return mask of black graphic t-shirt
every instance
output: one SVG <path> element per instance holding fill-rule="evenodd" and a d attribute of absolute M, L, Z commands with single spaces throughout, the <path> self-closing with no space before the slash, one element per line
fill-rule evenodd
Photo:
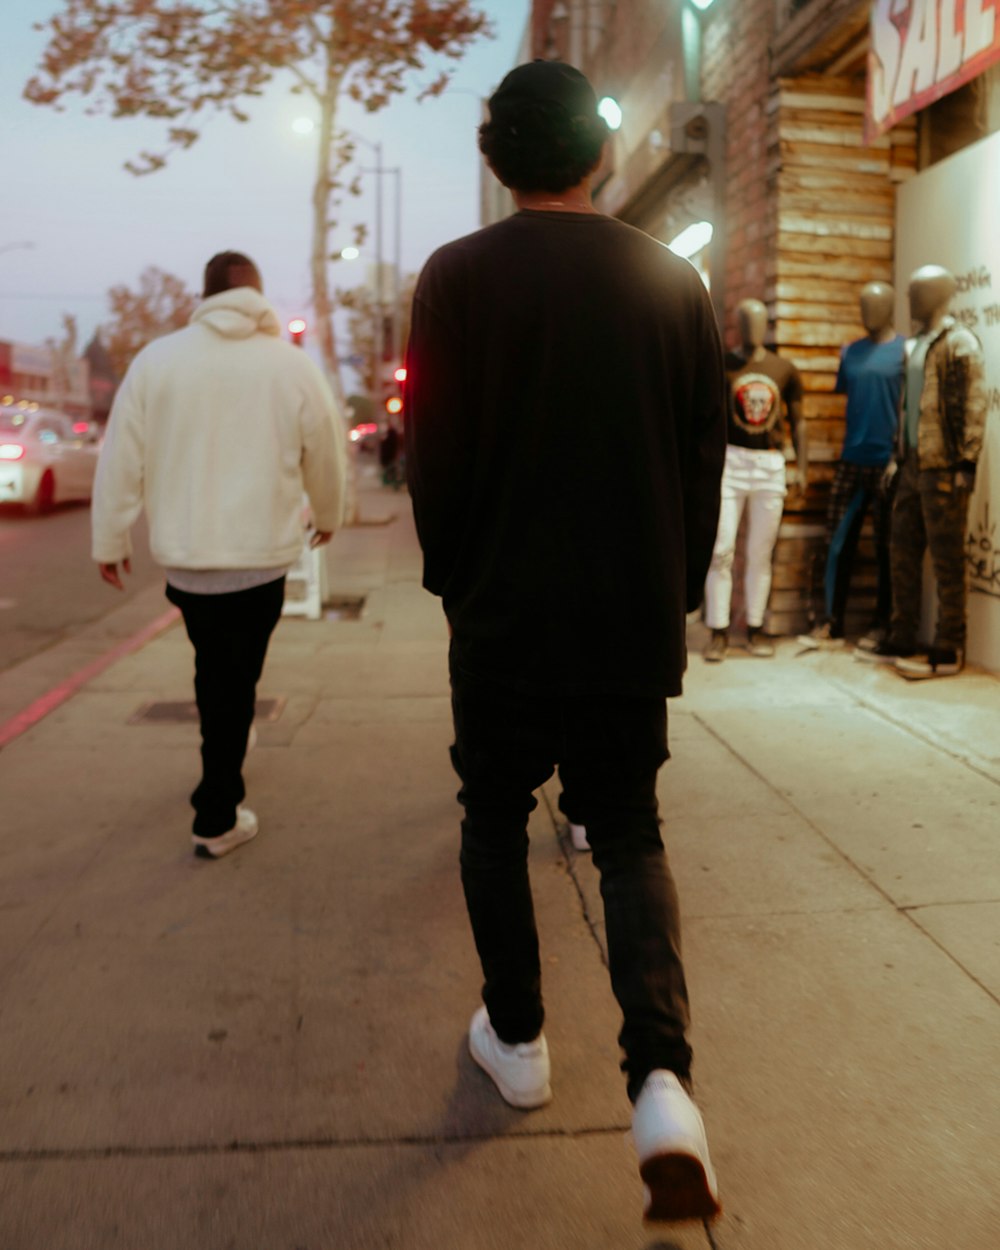
<path fill-rule="evenodd" d="M 803 388 L 800 374 L 793 364 L 766 349 L 760 360 L 747 361 L 733 353 L 727 354 L 726 365 L 731 397 L 727 439 L 730 444 L 756 450 L 781 450 L 784 444 L 783 415 L 790 420 L 790 405 L 802 399 Z"/>

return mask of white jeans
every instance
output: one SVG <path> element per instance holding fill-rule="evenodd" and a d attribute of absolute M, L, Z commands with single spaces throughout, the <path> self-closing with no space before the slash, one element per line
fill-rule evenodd
<path fill-rule="evenodd" d="M 771 584 L 771 560 L 782 516 L 786 491 L 784 454 L 781 450 L 761 451 L 728 445 L 722 482 L 719 524 L 712 560 L 705 587 L 705 622 L 712 630 L 729 628 L 732 591 L 732 570 L 737 534 L 745 505 L 750 505 L 746 542 L 745 593 L 747 627 L 756 628 L 762 626 Z"/>

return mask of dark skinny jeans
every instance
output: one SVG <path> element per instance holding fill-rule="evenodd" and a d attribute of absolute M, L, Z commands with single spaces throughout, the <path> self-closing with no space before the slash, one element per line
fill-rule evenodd
<path fill-rule="evenodd" d="M 688 1081 L 692 1054 L 685 1036 L 690 1016 L 681 953 L 678 897 L 661 838 L 656 791 L 657 770 L 667 758 L 666 705 L 662 698 L 592 697 L 550 697 L 524 694 L 463 672 L 452 662 L 452 699 L 456 741 L 451 754 L 462 784 L 458 797 L 464 809 L 460 855 L 462 881 L 473 933 L 484 974 L 483 998 L 497 1035 L 509 1045 L 534 1039 L 544 1020 L 538 939 L 529 880 L 527 820 L 536 803 L 532 793 L 558 769 L 575 821 L 585 824 L 601 882 L 612 987 L 624 1017 L 620 1036 L 629 1095 L 633 1102 L 650 1070 L 664 1067 Z"/>
<path fill-rule="evenodd" d="M 190 798 L 195 811 L 192 833 L 204 837 L 218 836 L 235 827 L 237 807 L 245 796 L 242 768 L 255 709 L 256 687 L 262 671 L 270 637 L 281 615 L 285 581 L 283 577 L 259 587 L 225 594 L 192 594 L 167 585 L 166 597 L 181 610 L 187 632 L 195 651 L 195 691 L 201 727 L 203 777 Z"/>

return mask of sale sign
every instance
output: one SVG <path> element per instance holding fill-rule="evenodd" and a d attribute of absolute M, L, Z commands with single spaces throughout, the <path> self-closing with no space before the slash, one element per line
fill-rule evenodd
<path fill-rule="evenodd" d="M 869 143 L 900 121 L 979 75 L 987 67 L 1000 60 L 1000 0 L 874 0 L 871 16 L 865 137 Z"/>

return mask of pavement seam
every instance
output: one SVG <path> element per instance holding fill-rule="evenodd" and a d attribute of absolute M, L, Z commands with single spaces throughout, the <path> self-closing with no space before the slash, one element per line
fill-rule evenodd
<path fill-rule="evenodd" d="M 834 851 L 836 855 L 876 892 L 896 914 L 902 917 L 923 937 L 929 940 L 996 1005 L 1000 1007 L 1000 995 L 996 994 L 935 937 L 919 923 L 912 913 L 913 908 L 908 905 L 897 904 L 884 888 L 874 880 L 804 811 L 799 807 L 789 795 L 778 788 L 705 720 L 701 714 L 694 712 L 694 719 L 734 758 L 773 793 Z"/>
<path fill-rule="evenodd" d="M 950 758 L 996 786 L 1000 786 L 1000 780 L 994 772 L 933 736 L 923 733 L 912 724 L 896 717 L 875 703 L 860 695 L 847 684 L 840 679 L 819 674 L 821 678 L 840 692 L 848 695 L 857 705 L 915 739 Z"/>
<path fill-rule="evenodd" d="M 139 1146 L 117 1145 L 71 1148 L 44 1148 L 0 1151 L 0 1164 L 51 1162 L 79 1162 L 115 1158 L 177 1158 L 237 1154 L 254 1154 L 396 1147 L 420 1148 L 506 1141 L 577 1140 L 627 1135 L 629 1126 L 615 1125 L 567 1129 L 523 1130 L 461 1134 L 417 1134 L 380 1138 L 371 1137 L 278 1139 L 255 1141 L 234 1140 L 223 1143 L 190 1143 L 182 1145 L 162 1145 Z"/>

